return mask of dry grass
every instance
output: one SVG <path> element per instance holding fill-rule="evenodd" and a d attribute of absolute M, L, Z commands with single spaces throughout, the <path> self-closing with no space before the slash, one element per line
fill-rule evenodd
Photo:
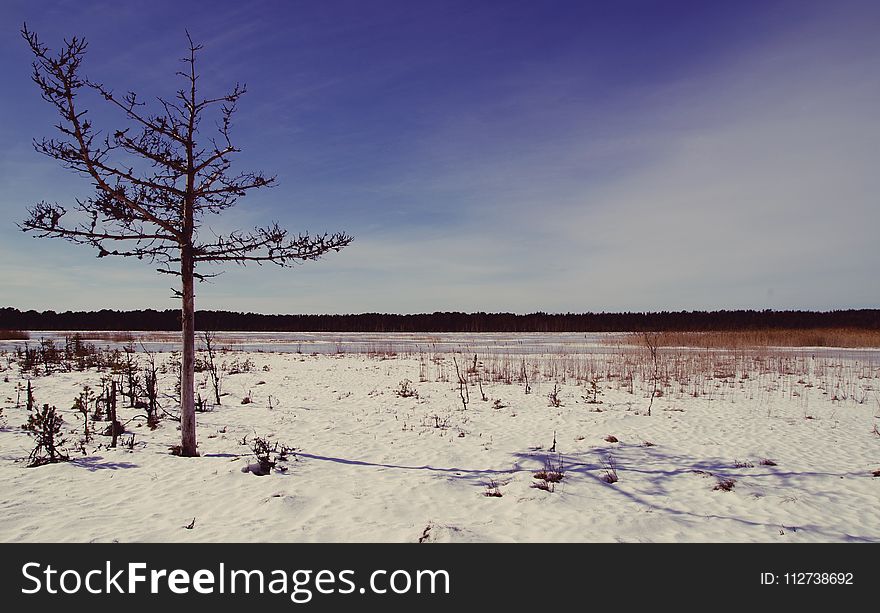
<path fill-rule="evenodd" d="M 561 459 L 554 463 L 550 458 L 544 460 L 544 468 L 534 473 L 534 479 L 538 480 L 546 484 L 554 484 L 559 483 L 563 480 L 565 473 L 564 466 Z M 551 489 L 547 491 L 553 491 Z M 547 488 L 539 488 L 543 489 Z"/>
<path fill-rule="evenodd" d="M 27 331 L 17 330 L 0 329 L 0 340 L 30 340 L 30 335 Z"/>
<path fill-rule="evenodd" d="M 770 347 L 828 347 L 851 348 L 880 348 L 880 329 L 826 328 L 818 329 L 775 329 L 695 332 L 667 331 L 649 333 L 653 342 L 659 347 L 685 347 L 731 349 Z M 626 337 L 632 344 L 643 345 L 645 342 L 643 333 L 632 333 Z"/>
<path fill-rule="evenodd" d="M 603 394 L 627 394 L 636 410 L 645 409 L 653 396 L 658 411 L 677 411 L 680 401 L 697 398 L 735 402 L 743 400 L 759 405 L 775 398 L 787 398 L 801 404 L 805 416 L 812 415 L 810 401 L 818 397 L 827 399 L 839 406 L 879 406 L 880 353 L 869 351 L 854 357 L 833 349 L 812 351 L 766 345 L 751 347 L 669 347 L 685 342 L 685 338 L 701 338 L 704 345 L 731 345 L 761 336 L 765 342 L 794 345 L 795 339 L 806 340 L 810 331 L 766 331 L 698 333 L 657 333 L 659 348 L 656 364 L 641 334 L 630 334 L 631 343 L 581 350 L 565 346 L 548 346 L 543 353 L 522 353 L 506 348 L 487 347 L 479 352 L 476 364 L 461 374 L 470 389 L 496 384 L 526 387 L 548 397 L 562 386 L 571 391 L 571 406 L 596 411 L 594 402 Z M 397 359 L 417 360 L 419 382 L 458 383 L 453 357 L 460 356 L 470 364 L 476 351 L 469 349 L 467 354 L 400 348 L 379 353 L 374 346 L 366 355 L 379 360 L 395 353 Z M 843 335 L 850 331 L 866 345 L 880 345 L 880 331 L 862 330 L 830 330 L 838 344 L 846 344 Z M 129 332 L 86 332 L 82 340 L 127 340 Z M 136 339 L 177 341 L 180 334 L 176 332 L 135 333 Z M 493 408 L 500 409 L 514 404 L 512 398 L 494 401 Z M 416 389 L 408 382 L 404 395 Z"/>
<path fill-rule="evenodd" d="M 89 331 L 78 333 L 81 338 L 88 340 L 96 340 L 120 343 L 130 343 L 134 342 L 134 336 L 131 332 L 123 331 Z"/>
<path fill-rule="evenodd" d="M 718 477 L 718 481 L 713 490 L 720 491 L 729 492 L 733 490 L 735 486 L 736 480 L 731 478 L 724 478 Z"/>
<path fill-rule="evenodd" d="M 483 493 L 485 497 L 504 497 L 497 482 L 493 480 L 489 480 L 488 484 L 486 486 L 487 490 Z"/>
<path fill-rule="evenodd" d="M 600 478 L 601 480 L 610 485 L 619 481 L 619 477 L 616 468 L 616 463 L 611 455 L 609 455 L 603 460 L 602 465 L 605 473 Z"/>
<path fill-rule="evenodd" d="M 127 331 L 83 331 L 75 333 L 85 340 L 110 342 L 128 344 L 136 341 L 145 342 L 156 342 L 173 341 L 179 339 L 179 333 L 173 332 L 138 332 L 136 337 L 134 333 Z"/>
<path fill-rule="evenodd" d="M 776 396 L 799 400 L 807 411 L 810 397 L 822 396 L 836 403 L 867 404 L 880 399 L 876 394 L 876 382 L 880 375 L 880 356 L 870 352 L 857 360 L 842 356 L 833 350 L 811 352 L 782 347 L 764 347 L 733 350 L 721 348 L 661 348 L 655 365 L 648 348 L 631 345 L 619 345 L 602 352 L 550 352 L 539 354 L 481 353 L 478 372 L 468 374 L 468 384 L 476 386 L 478 377 L 483 384 L 528 385 L 546 394 L 555 385 L 574 385 L 607 393 L 611 390 L 628 393 L 637 401 L 646 401 L 653 394 L 661 404 L 661 410 L 675 410 L 676 401 L 694 398 L 716 399 L 742 397 L 759 403 Z M 452 383 L 456 378 L 449 355 L 414 354 L 420 363 L 420 380 Z M 574 402 L 586 408 L 593 406 L 587 403 Z"/>

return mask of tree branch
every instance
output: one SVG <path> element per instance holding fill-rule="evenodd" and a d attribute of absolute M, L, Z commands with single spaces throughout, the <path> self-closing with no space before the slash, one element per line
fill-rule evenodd
<path fill-rule="evenodd" d="M 195 250 L 195 262 L 222 262 L 227 261 L 239 263 L 254 262 L 260 263 L 267 262 L 282 266 L 289 266 L 301 261 L 314 260 L 331 251 L 338 251 L 351 243 L 354 238 L 344 233 L 328 233 L 312 236 L 306 232 L 290 238 L 287 230 L 280 228 L 277 223 L 265 228 L 257 228 L 251 233 L 234 232 L 209 244 L 198 245 Z"/>

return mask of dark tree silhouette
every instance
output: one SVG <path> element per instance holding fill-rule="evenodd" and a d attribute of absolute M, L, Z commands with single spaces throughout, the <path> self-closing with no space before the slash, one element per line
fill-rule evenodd
<path fill-rule="evenodd" d="M 438 312 L 406 315 L 383 313 L 305 315 L 301 314 L 287 315 L 201 310 L 196 314 L 197 330 L 245 331 L 414 333 L 425 332 L 591 332 L 759 330 L 778 329 L 801 330 L 821 328 L 871 330 L 880 330 L 880 309 L 817 311 L 700 311 L 660 312 L 532 314 Z M 0 307 L 0 340 L 5 330 L 15 338 L 22 338 L 26 330 L 173 330 L 179 326 L 179 310 L 162 310 L 115 311 L 106 309 L 89 312 L 22 311 L 9 307 Z"/>
<path fill-rule="evenodd" d="M 95 195 L 76 202 L 74 218 L 68 222 L 67 209 L 56 203 L 40 202 L 29 209 L 29 216 L 19 227 L 40 237 L 60 238 L 97 248 L 99 258 L 112 255 L 133 257 L 159 263 L 159 272 L 180 276 L 181 289 L 174 292 L 182 299 L 181 456 L 197 456 L 194 396 L 194 282 L 213 275 L 196 270 L 200 264 L 231 262 L 242 264 L 253 262 L 290 266 L 347 246 L 353 239 L 345 233 L 292 235 L 276 224 L 201 240 L 198 232 L 206 216 L 220 214 L 252 190 L 272 185 L 276 179 L 257 172 L 232 173 L 232 156 L 240 151 L 231 143 L 230 130 L 237 103 L 247 89 L 237 84 L 228 94 L 204 99 L 199 95 L 196 56 L 202 46 L 194 44 L 188 33 L 189 52 L 179 73 L 185 83 L 172 99 L 157 98 L 156 113 L 150 113 L 134 92 L 119 96 L 111 89 L 80 74 L 87 43 L 80 37 L 64 41 L 64 47 L 55 54 L 24 26 L 21 33 L 35 56 L 32 79 L 39 87 L 42 98 L 54 106 L 60 115 L 59 138 L 34 140 L 35 149 L 94 182 Z M 125 117 L 127 127 L 103 133 L 95 129 L 78 102 L 79 93 L 93 92 Z M 217 121 L 217 133 L 211 138 L 201 138 L 201 119 L 212 115 Z"/>

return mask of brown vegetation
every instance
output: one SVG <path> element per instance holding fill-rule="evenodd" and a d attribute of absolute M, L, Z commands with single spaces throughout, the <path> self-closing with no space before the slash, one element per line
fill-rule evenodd
<path fill-rule="evenodd" d="M 850 328 L 817 328 L 813 329 L 775 329 L 695 332 L 677 331 L 663 331 L 651 333 L 652 342 L 661 347 L 685 347 L 731 349 L 766 347 L 810 347 L 873 348 L 880 347 L 880 329 Z M 643 345 L 645 341 L 642 333 L 625 336 L 633 345 Z"/>
<path fill-rule="evenodd" d="M 27 331 L 17 330 L 10 330 L 0 329 L 0 340 L 30 340 L 30 335 Z"/>

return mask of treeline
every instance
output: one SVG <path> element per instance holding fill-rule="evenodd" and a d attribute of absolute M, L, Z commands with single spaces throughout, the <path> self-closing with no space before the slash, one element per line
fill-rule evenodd
<path fill-rule="evenodd" d="M 821 311 L 757 311 L 755 310 L 550 314 L 541 312 L 529 314 L 440 312 L 408 315 L 376 313 L 340 315 L 273 315 L 219 311 L 201 311 L 196 314 L 196 327 L 201 330 L 248 331 L 331 332 L 581 332 L 737 330 L 841 328 L 880 329 L 880 309 Z M 180 329 L 179 310 L 95 311 L 23 311 L 13 308 L 1 308 L 0 313 L 0 330 L 109 330 L 168 331 Z"/>

